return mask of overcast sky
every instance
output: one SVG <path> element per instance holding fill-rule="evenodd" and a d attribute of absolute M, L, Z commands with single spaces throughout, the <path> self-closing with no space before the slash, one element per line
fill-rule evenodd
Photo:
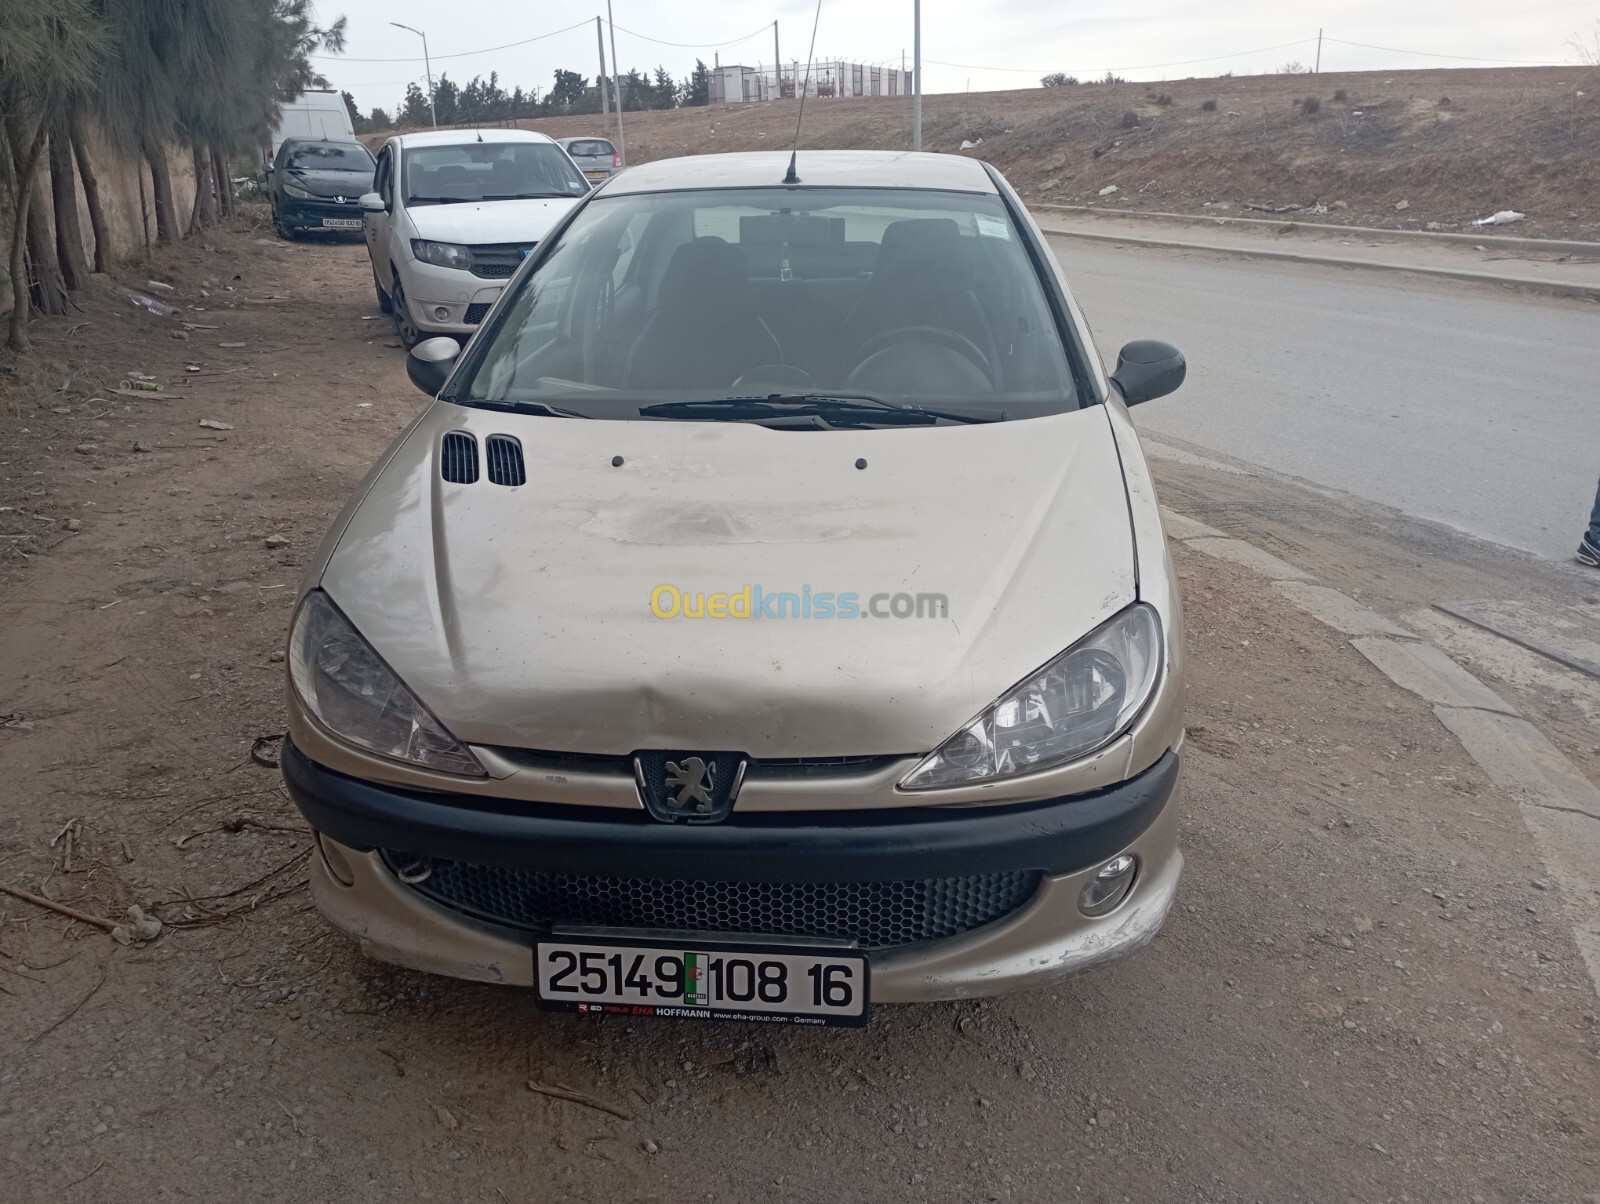
<path fill-rule="evenodd" d="M 1034 86 L 1045 71 L 1061 70 L 1087 78 L 1113 68 L 1131 80 L 1270 72 L 1290 59 L 1313 64 L 1318 23 L 1325 29 L 1323 71 L 1575 62 L 1569 41 L 1578 31 L 1593 39 L 1600 7 L 1596 0 L 1328 0 L 1314 7 L 1269 0 L 1155 0 L 1132 14 L 1122 0 L 923 0 L 924 90 L 938 92 Z M 389 25 L 398 20 L 426 32 L 434 70 L 460 82 L 498 70 L 502 85 L 548 88 L 557 66 L 595 76 L 598 60 L 593 15 L 604 15 L 603 0 L 556 5 L 517 4 L 488 0 L 318 0 L 321 19 L 348 16 L 349 38 L 345 57 L 318 61 L 332 85 L 352 91 L 362 109 L 393 108 L 410 80 L 422 81 L 421 43 L 417 36 Z M 687 74 L 697 58 L 770 66 L 774 55 L 771 20 L 778 20 L 783 60 L 805 59 L 816 5 L 790 0 L 613 0 L 618 54 L 623 69 L 665 66 L 678 78 Z M 912 0 L 823 0 L 816 57 L 897 62 L 912 51 Z M 575 25 L 579 28 L 507 49 L 487 50 Z"/>

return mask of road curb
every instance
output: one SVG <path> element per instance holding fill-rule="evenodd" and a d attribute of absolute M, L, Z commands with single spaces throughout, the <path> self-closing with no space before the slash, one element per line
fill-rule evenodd
<path fill-rule="evenodd" d="M 1429 703 L 1437 718 L 1488 777 L 1512 798 L 1542 860 L 1565 894 L 1574 939 L 1594 990 L 1600 995 L 1600 816 L 1600 791 L 1543 733 L 1436 644 L 1417 637 L 1342 592 L 1310 581 L 1310 575 L 1248 542 L 1223 535 L 1196 520 L 1163 508 L 1161 513 L 1170 540 L 1208 555 L 1248 568 L 1271 580 L 1277 592 L 1303 613 L 1350 638 L 1349 643 L 1392 683 Z"/>
<path fill-rule="evenodd" d="M 1600 242 L 1447 231 L 1413 230 L 1350 225 L 1304 220 L 1294 213 L 1262 218 L 1216 214 L 1186 214 L 1157 211 L 1104 209 L 1091 206 L 1037 204 L 1029 207 L 1034 211 L 1066 213 L 1095 220 L 1126 218 L 1158 224 L 1178 224 L 1220 227 L 1235 226 L 1278 230 L 1287 225 L 1309 232 L 1357 237 L 1366 240 L 1472 246 L 1492 250 L 1593 256 L 1600 257 Z"/>
<path fill-rule="evenodd" d="M 1398 272 L 1498 286 L 1513 287 L 1555 295 L 1600 299 L 1600 283 L 1569 282 L 1514 276 L 1468 269 L 1397 263 L 1390 261 L 1348 258 L 1272 248 L 1225 246 L 1178 239 L 1158 238 L 1041 225 L 1040 229 L 1046 235 L 1120 244 L 1176 249 L 1321 266 L 1330 266 L 1389 272 Z"/>

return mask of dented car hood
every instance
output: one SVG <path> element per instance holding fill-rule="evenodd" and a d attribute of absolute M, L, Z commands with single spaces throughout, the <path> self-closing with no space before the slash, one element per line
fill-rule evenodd
<path fill-rule="evenodd" d="M 784 431 L 731 422 L 578 420 L 507 414 L 436 403 L 415 425 L 355 509 L 324 570 L 321 585 L 389 664 L 456 736 L 474 744 L 618 756 L 647 748 L 730 750 L 764 758 L 905 754 L 928 752 L 1008 688 L 1135 599 L 1137 587 L 1128 502 L 1107 412 L 1098 406 L 1046 418 L 968 426 L 825 432 Z M 512 435 L 524 448 L 527 484 L 449 483 L 440 476 L 441 438 L 457 429 L 475 436 Z M 699 596 L 727 595 L 751 617 L 684 617 Z M 838 617 L 846 593 L 883 616 Z M 834 617 L 820 617 L 822 594 L 833 595 Z"/>

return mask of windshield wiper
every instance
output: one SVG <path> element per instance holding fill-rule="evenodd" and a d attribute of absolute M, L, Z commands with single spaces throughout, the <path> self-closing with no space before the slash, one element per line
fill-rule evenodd
<path fill-rule="evenodd" d="M 1004 414 L 981 415 L 898 405 L 867 394 L 843 393 L 806 393 L 757 395 L 663 403 L 641 407 L 641 416 L 672 418 L 708 417 L 722 420 L 745 421 L 793 415 L 815 415 L 826 420 L 837 419 L 905 424 L 932 424 L 941 420 L 971 424 L 1003 420 Z"/>
<path fill-rule="evenodd" d="M 494 411 L 549 417 L 589 419 L 593 416 L 572 410 L 539 402 L 526 401 L 476 399 L 460 399 L 457 404 Z"/>
<path fill-rule="evenodd" d="M 492 201 L 516 199 L 567 199 L 572 194 L 544 191 L 546 192 L 530 192 L 511 194 L 486 194 L 482 199 L 486 201 Z"/>
<path fill-rule="evenodd" d="M 483 198 L 453 197 L 421 197 L 413 196 L 407 198 L 407 204 L 422 203 L 437 203 L 441 204 L 460 203 L 475 203 Z"/>

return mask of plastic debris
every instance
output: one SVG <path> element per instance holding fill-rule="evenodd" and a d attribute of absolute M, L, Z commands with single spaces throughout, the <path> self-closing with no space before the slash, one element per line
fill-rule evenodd
<path fill-rule="evenodd" d="M 174 307 L 131 289 L 125 289 L 121 290 L 126 298 L 135 306 L 161 317 L 172 317 L 177 311 Z"/>
<path fill-rule="evenodd" d="M 1526 215 L 1520 212 L 1509 210 L 1504 210 L 1487 217 L 1475 220 L 1472 224 L 1476 226 L 1484 226 L 1508 224 L 1523 220 Z"/>
<path fill-rule="evenodd" d="M 1395 208 L 1398 211 L 1403 211 L 1409 209 L 1409 201 L 1403 199 L 1396 203 Z"/>
<path fill-rule="evenodd" d="M 1104 197 L 1116 193 L 1118 190 L 1118 186 L 1114 185 L 1109 185 L 1099 190 L 1098 195 Z"/>
<path fill-rule="evenodd" d="M 119 387 L 124 390 L 135 391 L 160 392 L 160 385 L 152 378 L 136 378 L 121 380 Z"/>
<path fill-rule="evenodd" d="M 146 287 L 159 292 L 172 292 L 174 286 L 165 282 L 154 280 L 146 280 Z"/>
<path fill-rule="evenodd" d="M 983 140 L 980 136 L 977 140 L 963 140 L 960 145 L 960 149 L 965 150 L 973 149 L 982 144 Z"/>
<path fill-rule="evenodd" d="M 203 428 L 222 431 L 227 431 L 235 429 L 232 424 L 212 419 L 200 419 L 199 426 Z"/>
<path fill-rule="evenodd" d="M 135 905 L 128 908 L 128 923 L 115 926 L 111 932 L 111 937 L 121 945 L 129 945 L 151 941 L 160 935 L 163 927 L 161 920 L 155 916 L 147 915 L 139 906 Z"/>

